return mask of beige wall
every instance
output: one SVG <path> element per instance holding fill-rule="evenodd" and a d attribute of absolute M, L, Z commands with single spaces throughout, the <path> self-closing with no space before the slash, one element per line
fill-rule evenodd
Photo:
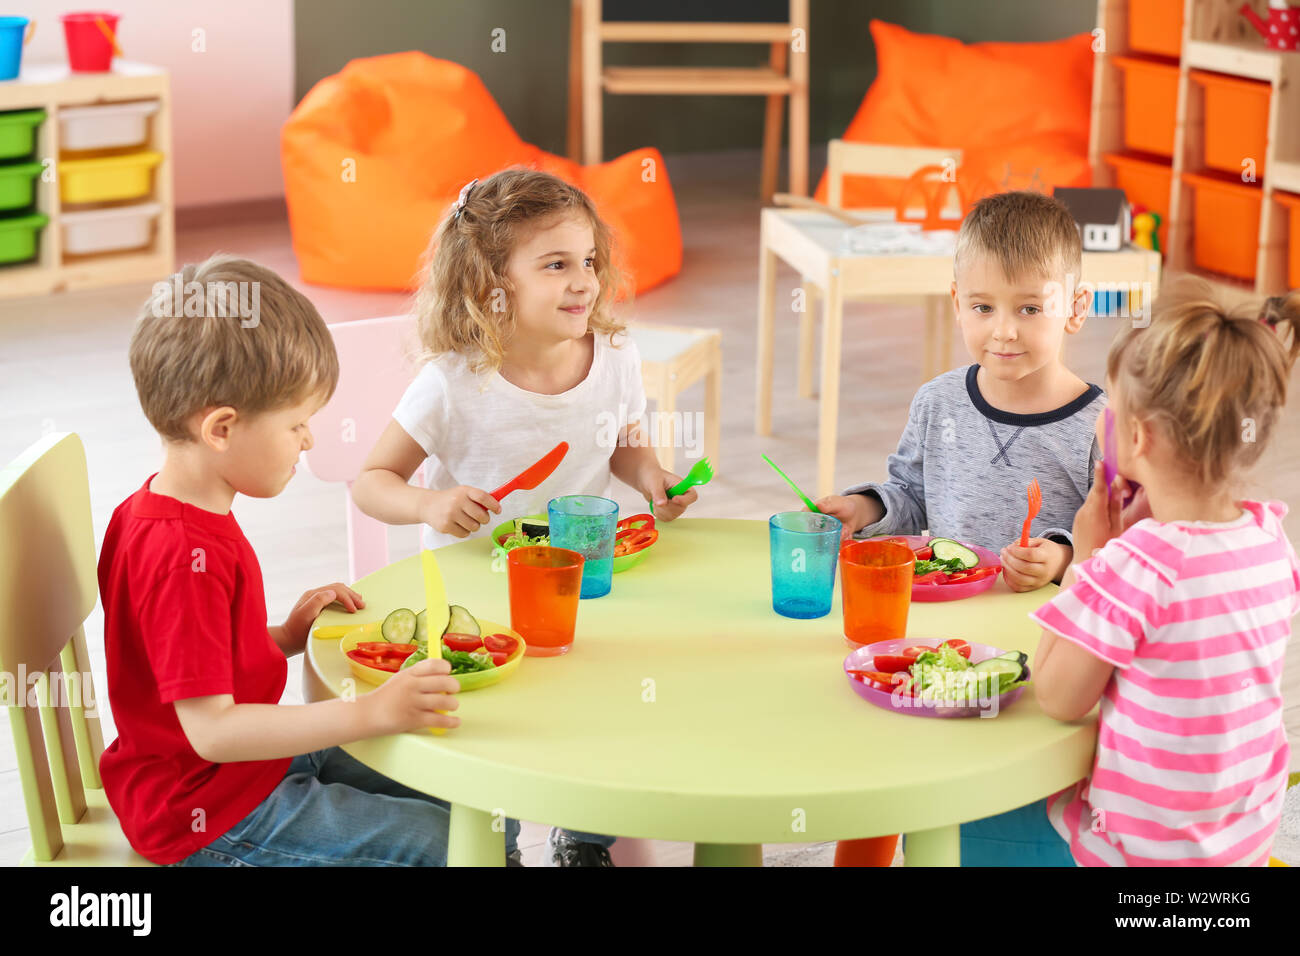
<path fill-rule="evenodd" d="M 36 33 L 25 54 L 25 62 L 67 60 L 60 13 L 80 9 L 107 9 L 120 13 L 119 42 L 127 58 L 162 66 L 171 72 L 174 118 L 176 204 L 187 206 L 273 197 L 283 195 L 278 148 L 280 127 L 292 109 L 294 76 L 293 1 L 285 0 L 114 0 L 103 7 L 79 6 L 66 0 L 8 3 L 5 12 L 37 20 Z M 194 51 L 194 30 L 202 30 L 205 52 Z"/>

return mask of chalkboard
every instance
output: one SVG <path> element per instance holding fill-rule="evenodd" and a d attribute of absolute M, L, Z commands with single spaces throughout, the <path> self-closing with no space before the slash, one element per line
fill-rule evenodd
<path fill-rule="evenodd" d="M 789 0 L 675 0 L 603 0 L 603 17 L 604 21 L 681 22 L 789 22 Z"/>

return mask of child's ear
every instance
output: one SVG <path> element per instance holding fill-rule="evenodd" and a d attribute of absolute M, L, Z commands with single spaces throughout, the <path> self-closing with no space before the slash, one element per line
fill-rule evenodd
<path fill-rule="evenodd" d="M 1092 303 L 1092 289 L 1086 284 L 1080 284 L 1076 291 L 1072 305 L 1073 307 L 1071 314 L 1067 319 L 1066 330 L 1068 334 L 1075 334 L 1083 327 Z"/>
<path fill-rule="evenodd" d="M 956 318 L 960 315 L 960 310 L 958 300 L 958 289 L 955 280 L 951 283 L 950 292 L 951 303 L 953 312 L 953 317 Z"/>
<path fill-rule="evenodd" d="M 200 442 L 215 450 L 223 451 L 228 448 L 233 427 L 238 418 L 237 410 L 229 406 L 209 408 L 204 412 L 198 413 L 203 416 L 197 430 Z"/>

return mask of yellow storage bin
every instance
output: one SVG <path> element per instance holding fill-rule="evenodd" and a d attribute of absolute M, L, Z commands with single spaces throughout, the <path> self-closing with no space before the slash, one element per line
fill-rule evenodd
<path fill-rule="evenodd" d="M 150 151 L 98 158 L 61 160 L 59 164 L 60 192 L 63 203 L 85 203 L 132 199 L 146 196 L 151 192 L 153 170 L 162 160 L 162 154 Z"/>

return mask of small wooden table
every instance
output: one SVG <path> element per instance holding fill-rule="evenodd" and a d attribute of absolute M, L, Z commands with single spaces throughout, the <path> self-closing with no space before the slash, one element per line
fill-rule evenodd
<path fill-rule="evenodd" d="M 935 719 L 877 708 L 856 695 L 843 672 L 844 644 L 838 583 L 830 615 L 816 620 L 789 620 L 772 612 L 767 521 L 680 518 L 661 525 L 661 538 L 640 566 L 616 576 L 609 596 L 580 602 L 573 650 L 559 658 L 529 658 L 503 683 L 460 696 L 461 726 L 440 737 L 417 731 L 347 744 L 345 751 L 386 776 L 452 803 L 448 864 L 501 865 L 505 816 L 583 831 L 696 843 L 696 864 L 761 864 L 761 844 L 822 841 L 907 833 L 907 865 L 956 865 L 959 823 L 1014 809 L 1064 788 L 1090 772 L 1096 737 L 1095 716 L 1067 724 L 1045 716 L 1030 691 L 995 718 Z M 1058 589 L 1013 594 L 1001 580 L 987 593 L 951 603 L 911 605 L 908 636 L 963 639 L 1033 654 L 1041 631 L 1027 616 Z M 486 619 L 509 622 L 507 573 L 494 573 L 488 539 L 478 538 L 436 552 L 449 599 Z M 424 607 L 419 556 L 399 561 L 356 583 L 368 606 L 356 615 L 330 610 L 316 623 L 330 625 L 379 619 L 396 607 Z M 343 695 L 350 673 L 337 641 L 310 639 L 304 663 L 305 698 L 316 700 Z"/>
<path fill-rule="evenodd" d="M 927 296 L 926 380 L 948 369 L 952 324 L 949 306 L 941 302 L 949 296 L 953 275 L 952 255 L 882 255 L 846 251 L 842 243 L 845 230 L 854 228 L 816 210 L 769 208 L 761 212 L 757 368 L 756 433 L 770 436 L 773 371 L 776 265 L 778 257 L 794 268 L 825 296 L 819 425 L 817 497 L 833 493 L 839 401 L 843 306 L 846 299 L 876 297 Z M 1083 254 L 1083 279 L 1105 289 L 1139 290 L 1148 304 L 1159 288 L 1161 256 L 1153 251 L 1127 245 L 1119 252 Z M 890 222 L 894 214 L 888 210 L 851 210 L 856 215 Z M 935 331 L 940 334 L 939 355 L 933 355 Z M 804 355 L 812 354 L 804 343 Z"/>

